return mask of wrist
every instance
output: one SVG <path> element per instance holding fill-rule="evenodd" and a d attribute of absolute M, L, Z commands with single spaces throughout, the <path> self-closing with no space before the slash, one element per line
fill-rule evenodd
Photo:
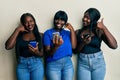
<path fill-rule="evenodd" d="M 68 30 L 73 31 L 74 31 L 74 28 L 72 27 Z"/>
<path fill-rule="evenodd" d="M 54 49 L 56 49 L 60 46 L 56 46 L 55 44 Z"/>
<path fill-rule="evenodd" d="M 33 53 L 38 54 L 40 53 L 39 50 L 37 50 Z"/>
<path fill-rule="evenodd" d="M 21 32 L 16 28 L 14 32 L 16 33 L 14 34 L 19 34 Z"/>
<path fill-rule="evenodd" d="M 15 30 L 16 32 L 20 32 L 19 28 L 16 28 Z"/>
<path fill-rule="evenodd" d="M 105 30 L 106 30 L 106 26 L 104 26 L 100 29 Z"/>

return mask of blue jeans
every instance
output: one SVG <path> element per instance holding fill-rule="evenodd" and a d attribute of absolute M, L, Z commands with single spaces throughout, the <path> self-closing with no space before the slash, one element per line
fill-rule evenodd
<path fill-rule="evenodd" d="M 17 79 L 18 80 L 43 80 L 44 76 L 44 72 L 42 60 L 38 57 L 30 57 L 26 58 L 24 57 L 20 57 L 19 60 L 16 71 Z"/>
<path fill-rule="evenodd" d="M 106 70 L 106 66 L 103 55 L 102 51 L 99 52 L 91 54 L 88 54 L 80 53 L 78 57 L 78 76 L 77 74 L 78 78 L 77 76 L 78 80 L 104 80 Z"/>
<path fill-rule="evenodd" d="M 61 59 L 55 61 L 49 62 L 46 64 L 46 74 L 47 80 L 73 80 L 74 72 L 74 70 L 72 62 L 71 57 L 67 56 L 68 57 L 65 57 Z"/>

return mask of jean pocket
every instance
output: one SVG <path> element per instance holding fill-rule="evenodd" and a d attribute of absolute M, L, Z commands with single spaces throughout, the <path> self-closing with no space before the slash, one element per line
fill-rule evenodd
<path fill-rule="evenodd" d="M 95 64 L 105 65 L 105 62 L 104 57 L 98 57 L 97 59 L 96 57 L 96 61 Z"/>

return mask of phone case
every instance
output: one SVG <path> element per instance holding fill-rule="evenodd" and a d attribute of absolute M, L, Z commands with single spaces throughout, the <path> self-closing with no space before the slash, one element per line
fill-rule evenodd
<path fill-rule="evenodd" d="M 35 41 L 30 41 L 30 43 L 29 44 L 33 46 L 35 48 L 36 47 L 36 43 L 38 42 Z"/>

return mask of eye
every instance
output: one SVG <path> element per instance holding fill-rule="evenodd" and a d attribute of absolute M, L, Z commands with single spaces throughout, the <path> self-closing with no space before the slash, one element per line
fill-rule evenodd
<path fill-rule="evenodd" d="M 35 21 L 31 20 L 30 20 L 31 23 Z"/>
<path fill-rule="evenodd" d="M 28 22 L 25 21 L 24 24 L 27 25 L 28 25 Z"/>

